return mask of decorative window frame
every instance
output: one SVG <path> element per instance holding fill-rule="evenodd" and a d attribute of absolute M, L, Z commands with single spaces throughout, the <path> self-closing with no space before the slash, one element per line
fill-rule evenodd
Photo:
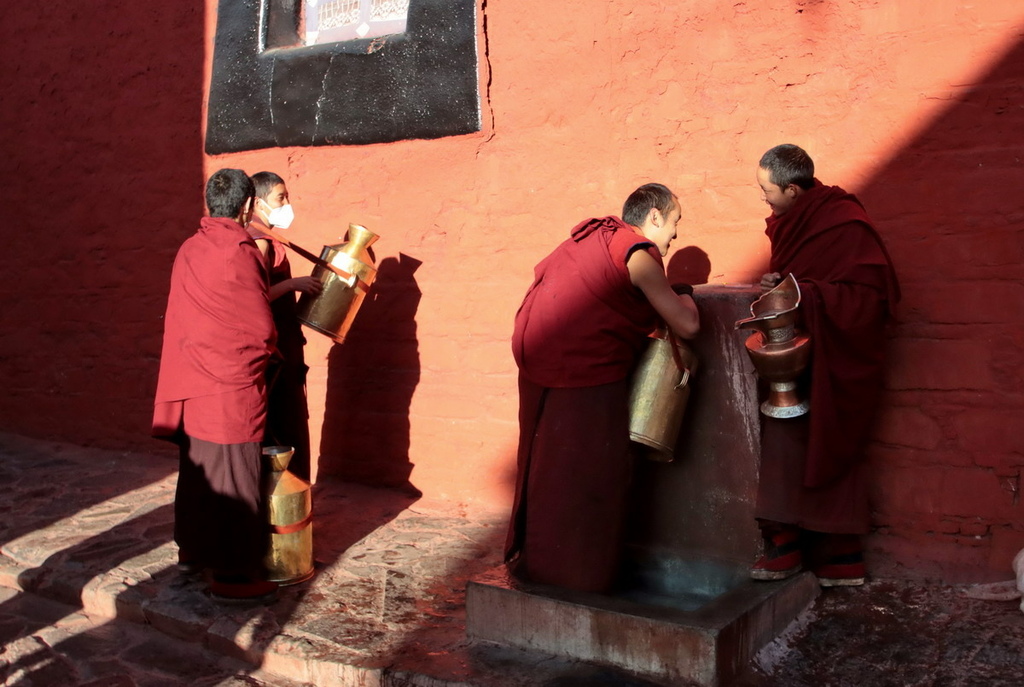
<path fill-rule="evenodd" d="M 219 154 L 271 147 L 368 144 L 410 139 L 431 139 L 481 131 L 477 43 L 477 0 L 410 0 L 406 31 L 402 34 L 297 48 L 299 0 L 220 0 L 207 116 L 206 153 Z"/>
<path fill-rule="evenodd" d="M 406 29 L 406 17 L 409 0 L 298 0 L 308 8 L 304 17 L 304 45 L 310 45 L 344 41 L 403 33 Z M 320 22 L 319 10 L 330 2 L 347 2 L 350 13 L 354 10 L 354 19 L 335 26 L 323 26 Z M 406 13 L 401 16 L 384 16 L 374 17 L 374 10 L 379 4 L 400 3 L 406 7 Z M 309 13 L 310 6 L 317 8 L 315 12 Z"/>

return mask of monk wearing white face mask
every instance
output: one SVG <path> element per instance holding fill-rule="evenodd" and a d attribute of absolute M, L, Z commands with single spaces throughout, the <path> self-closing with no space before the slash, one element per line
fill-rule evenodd
<path fill-rule="evenodd" d="M 247 229 L 265 258 L 269 277 L 269 299 L 278 336 L 277 349 L 268 369 L 268 415 L 264 445 L 287 445 L 296 448 L 288 469 L 305 480 L 310 478 L 310 452 L 305 382 L 307 367 L 304 363 L 303 348 L 305 341 L 296 313 L 296 292 L 317 295 L 322 289 L 322 283 L 312 276 L 292 277 L 286 249 L 281 243 L 265 234 L 267 228 L 276 230 L 290 228 L 295 216 L 284 180 L 274 172 L 259 172 L 251 177 L 257 193 L 253 216 Z"/>

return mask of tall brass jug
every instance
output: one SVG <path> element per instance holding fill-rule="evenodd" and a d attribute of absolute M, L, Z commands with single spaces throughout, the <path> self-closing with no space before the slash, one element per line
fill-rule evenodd
<path fill-rule="evenodd" d="M 675 449 L 690 393 L 690 380 L 697 367 L 697 359 L 691 348 L 674 336 L 669 336 L 666 330 L 661 330 L 652 336 L 632 378 L 629 403 L 631 440 L 655 450 L 646 452 L 648 458 L 662 462 L 670 462 L 674 459 Z"/>
<path fill-rule="evenodd" d="M 261 449 L 265 460 L 263 485 L 270 528 L 270 544 L 264 562 L 268 572 L 268 579 L 283 585 L 294 584 L 309 579 L 314 573 L 312 538 L 312 518 L 311 485 L 286 469 L 295 451 L 291 446 L 271 446 Z"/>
<path fill-rule="evenodd" d="M 346 278 L 320 265 L 313 268 L 312 276 L 316 277 L 324 284 L 321 293 L 315 296 L 303 294 L 298 301 L 297 314 L 299 321 L 311 328 L 330 337 L 339 343 L 343 342 L 369 289 L 375 278 L 377 271 L 367 249 L 380 237 L 364 227 L 350 223 L 345 243 L 323 247 L 320 259 L 350 276 Z"/>

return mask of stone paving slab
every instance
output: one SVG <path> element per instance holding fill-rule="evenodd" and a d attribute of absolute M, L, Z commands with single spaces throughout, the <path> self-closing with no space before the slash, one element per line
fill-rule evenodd
<path fill-rule="evenodd" d="M 1024 684 L 1024 618 L 1019 601 L 984 601 L 968 597 L 963 586 L 924 585 L 905 581 L 876 580 L 861 588 L 825 590 L 814 607 L 760 653 L 750 674 L 734 687 L 1019 687 Z"/>
<path fill-rule="evenodd" d="M 298 684 L 242 662 L 204 649 L 199 644 L 176 641 L 150 628 L 132 623 L 92 617 L 73 607 L 10 589 L 0 589 L 0 684 L 16 687 L 271 687 L 302 687 Z"/>
<path fill-rule="evenodd" d="M 462 590 L 475 558 L 495 563 L 491 539 L 498 530 L 497 521 L 469 524 L 456 514 L 437 507 L 419 507 L 410 496 L 389 491 L 339 485 L 318 485 L 316 498 L 317 574 L 311 582 L 282 589 L 279 600 L 269 607 L 241 608 L 222 607 L 209 599 L 200 580 L 181 576 L 175 568 L 176 550 L 171 540 L 173 522 L 174 462 L 140 456 L 130 469 L 101 452 L 70 453 L 62 447 L 32 447 L 6 451 L 0 476 L 6 475 L 5 511 L 19 514 L 0 527 L 0 583 L 80 608 L 91 617 L 120 617 L 148 624 L 170 637 L 200 643 L 287 676 L 317 684 L 374 684 L 427 632 L 432 642 L 457 646 L 461 642 Z M 119 490 L 111 481 L 127 483 Z"/>
<path fill-rule="evenodd" d="M 9 684 L 125 687 L 190 684 L 231 686 L 353 685 L 360 687 L 651 687 L 667 684 L 600 667 L 465 638 L 465 589 L 468 580 L 499 564 L 506 513 L 471 512 L 397 492 L 340 484 L 318 484 L 314 493 L 317 575 L 308 582 L 283 589 L 278 601 L 269 607 L 233 608 L 213 604 L 198 581 L 177 574 L 171 532 L 176 462 L 170 454 L 139 455 L 32 440 L 0 433 L 0 624 L 0 665 Z M 1017 601 L 991 602 L 968 598 L 962 588 L 880 580 L 861 588 L 825 590 L 807 613 L 759 654 L 738 687 L 890 686 L 1017 687 L 1024 684 L 1024 616 Z M 124 645 L 124 651 L 100 651 L 94 662 L 80 665 L 59 658 L 63 649 Z M 161 654 L 170 652 L 203 667 L 183 677 L 171 675 Z M 147 633 L 145 637 L 121 635 L 127 625 Z M 126 660 L 125 679 L 114 676 Z"/>
<path fill-rule="evenodd" d="M 35 441 L 0 433 L 0 477 L 5 483 L 0 505 L 0 585 L 65 604 L 92 618 L 128 620 L 151 627 L 170 638 L 198 645 L 300 683 L 319 685 L 409 685 L 480 685 L 510 687 L 538 684 L 535 679 L 597 670 L 538 654 L 471 645 L 465 636 L 464 598 L 467 579 L 500 563 L 505 514 L 467 512 L 444 503 L 433 503 L 400 492 L 336 483 L 321 483 L 314 490 L 316 576 L 308 582 L 283 588 L 273 605 L 243 608 L 218 605 L 208 597 L 200 580 L 180 575 L 176 568 L 176 548 L 171 541 L 176 461 L 172 458 L 127 454 Z"/>

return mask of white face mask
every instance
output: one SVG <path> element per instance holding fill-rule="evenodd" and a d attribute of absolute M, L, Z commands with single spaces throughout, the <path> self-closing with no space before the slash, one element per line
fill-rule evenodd
<path fill-rule="evenodd" d="M 286 204 L 279 207 L 270 209 L 267 218 L 270 225 L 283 229 L 287 229 L 294 220 L 294 212 L 290 204 Z"/>

